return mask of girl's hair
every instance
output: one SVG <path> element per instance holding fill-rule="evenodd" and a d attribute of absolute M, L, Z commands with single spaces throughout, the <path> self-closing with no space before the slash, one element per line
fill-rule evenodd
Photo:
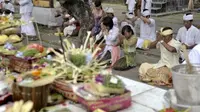
<path fill-rule="evenodd" d="M 96 7 L 100 7 L 101 5 L 101 0 L 95 0 L 95 4 L 94 2 L 95 6 Z"/>
<path fill-rule="evenodd" d="M 143 13 L 145 11 L 148 11 L 148 9 L 143 9 Z"/>
<path fill-rule="evenodd" d="M 129 25 L 127 25 L 123 27 L 122 30 L 122 35 L 124 35 L 126 30 L 126 32 L 131 32 L 133 36 L 134 34 L 134 33 L 132 29 Z"/>
<path fill-rule="evenodd" d="M 103 25 L 107 26 L 108 27 L 110 28 L 108 29 L 112 29 L 114 24 L 112 18 L 108 16 L 102 19 L 104 20 L 102 21 Z"/>
<path fill-rule="evenodd" d="M 191 15 L 193 14 L 190 12 L 188 12 L 187 14 L 186 12 L 186 16 Z"/>
<path fill-rule="evenodd" d="M 114 18 L 114 13 L 110 13 L 111 14 Z"/>

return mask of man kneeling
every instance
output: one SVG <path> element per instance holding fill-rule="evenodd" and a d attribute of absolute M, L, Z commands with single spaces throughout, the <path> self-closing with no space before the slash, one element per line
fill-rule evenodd
<path fill-rule="evenodd" d="M 174 66 L 179 64 L 179 57 L 181 45 L 181 43 L 173 38 L 173 32 L 172 28 L 168 27 L 164 27 L 166 28 L 161 28 L 159 35 L 157 37 L 156 41 L 152 42 L 150 46 L 150 48 L 151 48 L 155 47 L 160 48 L 161 56 L 161 58 L 157 64 L 154 64 L 144 63 L 140 66 L 139 71 L 140 75 L 139 73 L 140 80 L 144 81 L 145 82 L 153 82 L 154 84 L 161 85 L 171 85 L 171 75 L 170 68 L 172 68 Z"/>

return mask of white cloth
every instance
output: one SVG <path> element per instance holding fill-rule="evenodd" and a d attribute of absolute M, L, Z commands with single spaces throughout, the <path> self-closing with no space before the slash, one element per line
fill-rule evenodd
<path fill-rule="evenodd" d="M 117 17 L 113 17 L 113 20 L 112 18 L 114 26 L 118 28 L 118 21 Z"/>
<path fill-rule="evenodd" d="M 129 13 L 134 13 L 135 6 L 136 2 L 135 0 L 127 0 L 126 3 L 128 5 L 128 9 Z"/>
<path fill-rule="evenodd" d="M 188 15 L 184 14 L 183 19 L 184 20 L 186 21 L 193 20 L 193 15 L 192 14 Z"/>
<path fill-rule="evenodd" d="M 113 26 L 114 27 L 110 30 L 108 35 L 106 36 L 105 34 L 104 37 L 106 45 L 102 54 L 101 57 L 105 57 L 104 56 L 108 50 L 109 51 L 111 52 L 112 50 L 112 46 L 116 45 L 118 40 L 119 29 L 117 27 Z"/>
<path fill-rule="evenodd" d="M 103 35 L 103 32 L 101 30 L 95 37 L 96 42 L 97 41 L 100 40 Z"/>
<path fill-rule="evenodd" d="M 144 39 L 138 38 L 136 45 L 136 48 L 142 48 L 143 47 Z"/>
<path fill-rule="evenodd" d="M 109 7 L 108 6 L 105 10 L 106 13 L 114 13 L 114 12 L 113 8 Z"/>
<path fill-rule="evenodd" d="M 76 25 L 75 24 L 71 24 L 73 25 L 70 25 L 64 28 L 64 33 L 65 37 L 67 35 L 72 35 L 73 31 L 76 29 Z M 75 22 L 75 18 L 71 18 L 69 21 L 69 23 L 71 23 Z"/>
<path fill-rule="evenodd" d="M 19 0 L 20 8 L 20 14 L 25 13 L 32 13 L 33 5 L 32 0 Z M 42 17 L 42 16 L 41 15 L 41 17 Z"/>
<path fill-rule="evenodd" d="M 152 2 L 152 0 L 146 0 L 146 5 L 144 7 L 144 0 L 142 0 L 141 8 L 141 12 L 142 14 L 144 9 L 148 9 L 148 10 L 150 13 L 151 15 Z"/>
<path fill-rule="evenodd" d="M 22 25 L 21 28 L 21 33 L 24 33 L 29 36 L 36 36 L 36 32 L 34 26 L 32 22 L 30 22 L 31 20 L 31 13 L 25 13 L 21 14 L 21 20 L 25 22 L 26 24 L 27 25 Z"/>
<path fill-rule="evenodd" d="M 57 8 L 49 8 L 37 7 L 33 7 L 33 13 L 32 15 L 37 23 L 44 25 L 53 26 L 61 26 L 63 24 L 63 20 L 62 16 L 56 18 L 55 15 L 57 14 L 56 9 Z"/>
<path fill-rule="evenodd" d="M 64 31 L 64 35 L 67 36 L 68 35 L 72 35 L 73 31 L 77 28 L 76 27 L 71 25 L 66 27 L 65 26 L 63 33 Z"/>
<path fill-rule="evenodd" d="M 155 20 L 151 18 L 150 19 L 151 24 L 150 22 L 150 24 L 146 23 L 143 23 L 145 22 L 141 20 L 140 27 L 140 38 L 145 39 L 152 41 L 154 41 L 156 38 L 156 32 L 155 25 L 156 27 L 155 22 Z"/>
<path fill-rule="evenodd" d="M 190 52 L 189 55 L 189 59 L 190 63 L 195 64 L 200 64 L 200 44 L 196 45 Z M 182 63 L 185 64 L 186 64 L 186 62 Z"/>
<path fill-rule="evenodd" d="M 196 45 L 194 44 L 199 44 L 200 42 L 200 32 L 197 28 L 192 25 L 188 30 L 184 27 L 180 28 L 176 37 L 176 39 L 180 41 L 180 42 L 185 44 L 189 46 Z"/>
<path fill-rule="evenodd" d="M 146 10 L 147 11 L 143 11 L 142 15 L 145 16 L 149 16 L 150 15 L 150 11 Z"/>
<path fill-rule="evenodd" d="M 119 33 L 119 29 L 117 27 L 113 26 L 114 27 L 110 30 L 108 35 L 106 36 L 105 34 L 104 36 L 106 43 L 106 44 L 111 51 L 110 47 L 111 48 L 110 46 L 117 44 L 117 38 Z"/>
<path fill-rule="evenodd" d="M 4 3 L 3 4 L 3 8 L 9 10 L 13 12 L 15 12 L 14 7 L 12 3 L 6 3 L 8 4 Z"/>
<path fill-rule="evenodd" d="M 175 66 L 179 64 L 179 59 L 180 53 L 181 43 L 178 41 L 174 39 L 172 39 L 168 44 L 176 49 L 177 52 L 175 53 L 173 53 L 169 51 L 161 44 L 158 45 L 160 49 L 161 54 L 161 58 L 158 63 L 154 65 L 154 68 L 159 68 L 165 66 L 169 67 L 167 68 L 173 68 L 171 67 Z"/>

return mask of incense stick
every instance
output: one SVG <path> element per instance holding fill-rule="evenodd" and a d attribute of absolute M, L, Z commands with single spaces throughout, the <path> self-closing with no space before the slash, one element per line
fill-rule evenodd
<path fill-rule="evenodd" d="M 186 69 L 188 72 L 188 74 L 192 74 L 193 72 L 193 67 L 189 60 L 188 53 L 186 48 L 183 44 L 182 48 L 184 56 L 185 59 L 187 64 L 186 65 Z"/>

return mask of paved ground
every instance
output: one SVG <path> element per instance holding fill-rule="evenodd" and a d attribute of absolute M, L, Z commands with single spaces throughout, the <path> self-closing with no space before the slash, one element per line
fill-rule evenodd
<path fill-rule="evenodd" d="M 136 58 L 137 58 L 137 61 L 138 65 L 137 67 L 126 71 L 115 71 L 114 69 L 113 73 L 118 74 L 125 77 L 138 81 L 139 81 L 138 76 L 138 67 L 142 62 L 147 62 L 154 63 L 158 62 L 160 55 L 158 50 L 152 49 L 154 50 L 146 51 L 142 51 L 138 50 Z M 175 32 L 175 36 L 179 28 L 183 26 L 182 23 L 182 18 L 183 14 L 174 14 L 176 15 L 171 15 L 160 17 L 152 17 L 156 20 L 157 30 L 161 27 L 164 26 L 169 26 L 173 28 Z M 49 29 L 48 27 L 44 26 L 40 26 L 40 28 L 42 40 L 44 40 L 43 43 L 46 46 L 50 46 L 59 47 L 59 38 L 55 36 L 54 35 L 55 29 Z M 126 7 L 122 5 L 116 4 L 103 4 L 103 7 L 111 7 L 113 8 L 115 12 L 115 16 L 118 17 L 119 21 L 123 20 L 125 18 L 125 14 L 122 14 L 126 11 Z M 194 13 L 194 23 L 196 24 L 200 24 L 200 13 Z M 136 29 L 137 35 L 139 32 L 139 25 L 137 25 L 136 27 L 137 31 Z M 76 38 L 78 37 L 71 37 L 70 39 L 74 41 L 78 40 Z M 160 87 L 166 89 L 168 89 L 165 87 Z"/>

